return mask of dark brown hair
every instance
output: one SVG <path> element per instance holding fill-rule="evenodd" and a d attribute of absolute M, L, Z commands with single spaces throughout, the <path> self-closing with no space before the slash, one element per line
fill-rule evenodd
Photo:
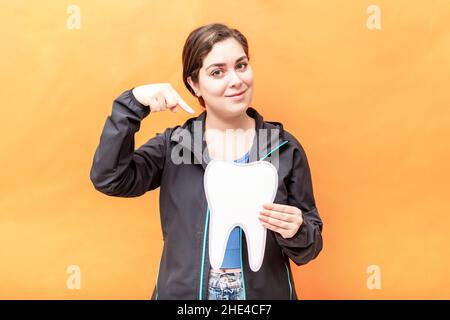
<path fill-rule="evenodd" d="M 183 81 L 188 90 L 195 96 L 195 92 L 191 87 L 187 81 L 189 75 L 194 83 L 198 83 L 199 75 L 199 71 L 203 64 L 203 60 L 212 49 L 214 44 L 225 40 L 229 38 L 234 38 L 241 44 L 248 60 L 250 59 L 249 55 L 248 42 L 244 35 L 236 29 L 231 28 L 226 25 L 219 23 L 213 23 L 199 27 L 192 31 L 189 35 L 185 43 L 182 54 L 183 72 Z M 202 107 L 205 108 L 203 97 L 198 97 L 199 102 Z"/>

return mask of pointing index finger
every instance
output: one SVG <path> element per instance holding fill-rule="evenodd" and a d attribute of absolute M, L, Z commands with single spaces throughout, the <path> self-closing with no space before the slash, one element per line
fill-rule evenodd
<path fill-rule="evenodd" d="M 178 103 L 183 109 L 189 113 L 193 114 L 194 113 L 196 112 L 180 97 L 178 99 Z"/>
<path fill-rule="evenodd" d="M 180 95 L 175 91 L 176 90 L 171 87 L 171 89 L 175 96 L 176 96 L 178 105 L 187 112 L 192 114 L 196 112 L 180 97 Z"/>

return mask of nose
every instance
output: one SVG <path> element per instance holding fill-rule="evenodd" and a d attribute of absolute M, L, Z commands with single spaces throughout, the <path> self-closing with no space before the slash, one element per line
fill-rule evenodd
<path fill-rule="evenodd" d="M 239 76 L 235 71 L 232 71 L 230 74 L 230 86 L 238 88 L 241 86 L 243 81 L 242 80 Z"/>

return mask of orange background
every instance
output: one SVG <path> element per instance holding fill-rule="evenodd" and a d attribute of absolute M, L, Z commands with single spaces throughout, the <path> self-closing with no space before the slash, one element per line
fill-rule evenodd
<path fill-rule="evenodd" d="M 1 1 L 0 20 L 2 32 L 0 70 L 2 89 L 1 119 L 0 250 L 0 299 L 148 299 L 152 293 L 162 248 L 162 238 L 159 215 L 159 189 L 133 199 L 108 197 L 94 190 L 89 178 L 92 160 L 106 118 L 111 112 L 112 101 L 125 90 L 144 83 L 169 82 L 199 114 L 203 110 L 182 84 L 181 52 L 185 39 L 191 30 L 206 23 L 223 22 L 242 31 L 250 42 L 250 58 L 255 74 L 253 106 L 268 120 L 281 122 L 304 146 L 310 163 L 317 206 L 324 222 L 324 249 L 317 259 L 302 267 L 292 266 L 300 299 L 337 299 L 450 298 L 449 213 L 448 183 L 450 179 L 448 138 L 450 134 L 450 3 L 446 1 L 297 1 L 149 1 L 27 1 Z M 136 148 L 167 127 L 182 123 L 192 115 L 183 112 L 154 114 L 145 119 L 136 138 Z M 380 5 L 382 30 L 370 30 L 366 27 L 367 7 L 372 4 Z M 382 289 L 369 290 L 366 285 L 368 265 L 379 265 Z M 81 267 L 81 290 L 69 290 L 66 285 L 70 264 Z M 81 8 L 81 29 L 69 30 L 66 26 L 70 3 Z"/>

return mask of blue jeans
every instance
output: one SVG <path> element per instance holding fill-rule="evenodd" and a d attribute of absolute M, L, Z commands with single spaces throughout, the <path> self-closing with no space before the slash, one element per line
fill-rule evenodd
<path fill-rule="evenodd" d="M 232 272 L 220 273 L 211 271 L 209 277 L 208 296 L 208 300 L 244 300 L 244 293 L 242 283 L 242 277 L 241 272 Z"/>

